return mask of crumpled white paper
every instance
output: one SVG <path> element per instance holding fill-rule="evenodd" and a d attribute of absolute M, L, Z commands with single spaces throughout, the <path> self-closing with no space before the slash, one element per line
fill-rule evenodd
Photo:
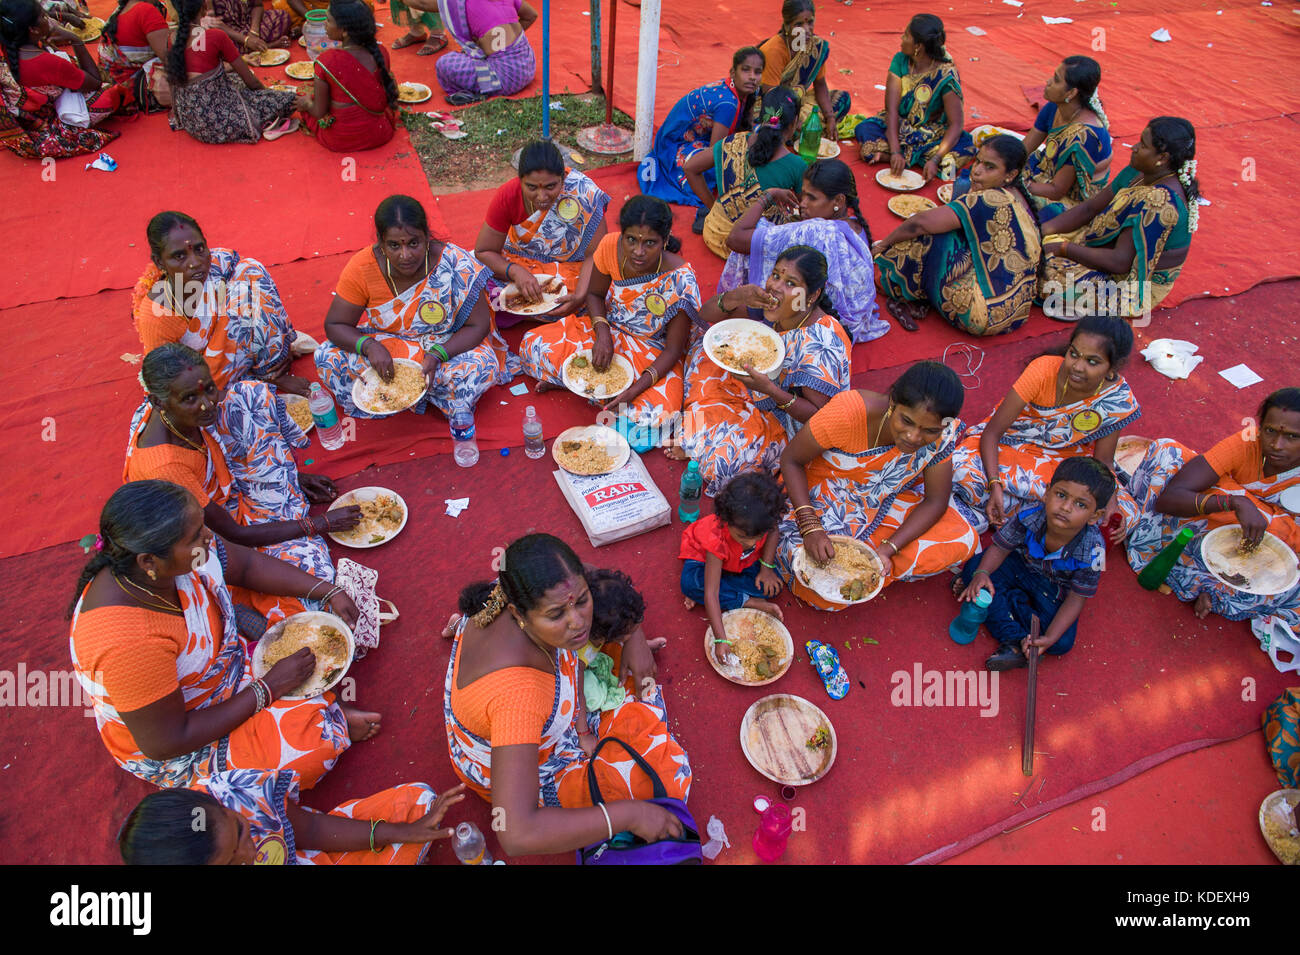
<path fill-rule="evenodd" d="M 446 514 L 453 517 L 458 517 L 469 505 L 470 498 L 466 497 L 457 499 L 445 499 L 446 509 Z"/>
<path fill-rule="evenodd" d="M 719 855 L 723 848 L 732 848 L 725 831 L 722 821 L 712 814 L 706 826 L 706 834 L 710 837 L 709 841 L 702 846 L 702 853 L 706 858 L 713 860 Z"/>
<path fill-rule="evenodd" d="M 1140 352 L 1156 371 L 1174 380 L 1187 379 L 1193 370 L 1204 360 L 1204 356 L 1196 355 L 1199 346 L 1185 340 L 1157 339 Z"/>
<path fill-rule="evenodd" d="M 1151 38 L 1158 42 L 1170 42 L 1173 38 L 1166 28 L 1161 28 L 1151 34 Z"/>

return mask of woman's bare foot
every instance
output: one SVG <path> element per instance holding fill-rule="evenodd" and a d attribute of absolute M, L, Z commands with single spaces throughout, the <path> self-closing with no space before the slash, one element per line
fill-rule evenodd
<path fill-rule="evenodd" d="M 683 605 L 686 610 L 694 610 L 697 606 L 695 601 L 689 597 L 683 597 Z"/>
<path fill-rule="evenodd" d="M 1197 597 L 1194 603 L 1193 608 L 1195 615 L 1198 619 L 1204 619 L 1212 612 L 1212 605 L 1210 596 L 1208 592 L 1202 592 Z"/>
<path fill-rule="evenodd" d="M 646 642 L 648 647 L 653 651 L 656 651 L 664 648 L 668 642 L 666 637 L 658 637 L 656 638 L 648 638 Z"/>
<path fill-rule="evenodd" d="M 536 385 L 535 389 L 538 394 L 554 390 L 559 390 L 563 388 L 562 385 L 551 382 L 543 381 L 539 381 Z"/>
<path fill-rule="evenodd" d="M 663 453 L 668 459 L 676 461 L 686 461 L 690 459 L 685 450 L 678 445 L 668 445 L 663 448 Z"/>
<path fill-rule="evenodd" d="M 340 707 L 347 721 L 350 740 L 357 742 L 369 739 L 378 734 L 380 727 L 381 714 L 377 712 L 363 711 L 355 707 L 345 705 Z"/>
<path fill-rule="evenodd" d="M 772 602 L 765 600 L 751 597 L 745 602 L 744 606 L 749 609 L 755 609 L 773 616 L 779 620 L 783 620 L 783 613 L 778 605 Z"/>
<path fill-rule="evenodd" d="M 447 639 L 452 639 L 455 635 L 456 629 L 463 615 L 457 613 L 453 613 L 449 618 L 441 633 L 442 638 Z"/>

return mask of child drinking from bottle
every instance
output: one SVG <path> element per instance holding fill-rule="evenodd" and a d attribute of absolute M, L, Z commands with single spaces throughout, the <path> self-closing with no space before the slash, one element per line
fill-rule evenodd
<path fill-rule="evenodd" d="M 973 601 L 981 589 L 990 591 L 993 598 L 984 624 L 1001 647 L 984 664 L 992 672 L 1026 666 L 1032 616 L 1039 616 L 1042 635 L 1032 642 L 1040 651 L 1060 656 L 1074 645 L 1078 618 L 1087 599 L 1097 593 L 1105 545 L 1098 525 L 1116 488 L 1113 472 L 1094 457 L 1069 457 L 1057 466 L 1041 503 L 1012 513 L 994 535 L 991 545 L 983 554 L 970 559 L 953 585 L 961 601 Z"/>
<path fill-rule="evenodd" d="M 787 505 L 784 493 L 769 473 L 756 472 L 739 475 L 726 484 L 715 497 L 715 513 L 686 526 L 678 556 L 684 561 L 681 584 L 687 610 L 702 602 L 715 637 L 715 654 L 720 661 L 725 658 L 723 612 L 744 607 L 760 610 L 783 620 L 781 609 L 763 597 L 774 597 L 783 586 L 774 566 L 779 537 L 775 532 Z"/>

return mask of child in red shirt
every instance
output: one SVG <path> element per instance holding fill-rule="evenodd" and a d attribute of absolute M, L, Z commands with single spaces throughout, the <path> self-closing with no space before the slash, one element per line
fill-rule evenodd
<path fill-rule="evenodd" d="M 744 607 L 760 610 L 783 620 L 782 612 L 776 604 L 761 598 L 775 596 L 782 587 L 774 562 L 779 538 L 775 531 L 786 508 L 786 497 L 770 473 L 758 472 L 739 475 L 722 488 L 715 499 L 715 513 L 685 527 L 679 557 L 684 560 L 681 581 L 687 610 L 703 602 L 710 626 L 717 637 L 724 635 L 722 612 Z"/>

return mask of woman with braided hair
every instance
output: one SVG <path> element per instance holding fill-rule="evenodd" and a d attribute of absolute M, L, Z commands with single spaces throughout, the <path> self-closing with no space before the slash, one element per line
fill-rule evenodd
<path fill-rule="evenodd" d="M 906 331 L 917 331 L 917 323 L 933 306 L 951 325 L 972 335 L 989 336 L 1012 331 L 1027 321 L 1034 298 L 1042 256 L 1037 216 L 1021 175 L 1027 158 L 1021 141 L 1003 133 L 983 142 L 970 171 L 971 190 L 947 204 L 913 215 L 874 247 L 889 311 Z"/>
<path fill-rule="evenodd" d="M 361 0 L 331 0 L 326 23 L 327 34 L 331 40 L 343 42 L 341 47 L 324 51 L 317 59 L 313 97 L 304 115 L 307 126 L 327 149 L 338 152 L 350 152 L 376 148 L 389 142 L 394 134 L 398 96 L 397 85 L 390 71 L 388 54 L 377 42 L 373 11 Z"/>
<path fill-rule="evenodd" d="M 1195 129 L 1187 119 L 1163 116 L 1151 120 L 1134 148 L 1128 166 L 1105 188 L 1090 199 L 1042 224 L 1044 265 L 1040 290 L 1046 315 L 1064 321 L 1075 321 L 1088 314 L 1114 314 L 1128 318 L 1147 314 L 1165 298 L 1180 272 L 1188 254 L 1192 234 L 1197 230 L 1199 190 L 1196 176 Z"/>
<path fill-rule="evenodd" d="M 169 37 L 166 8 L 160 0 L 118 0 L 118 6 L 104 26 L 100 41 L 100 61 L 114 87 L 118 89 L 124 109 L 148 113 L 160 111 L 170 106 L 170 91 L 166 82 L 163 64 L 167 56 Z"/>
<path fill-rule="evenodd" d="M 1065 57 L 1044 88 L 1046 102 L 1024 141 L 1028 159 L 1026 170 L 1027 187 L 1044 219 L 1050 219 L 1090 197 L 1105 186 L 1112 155 L 1112 143 L 1107 120 L 1096 91 L 1101 79 L 1100 64 L 1086 56 Z"/>
<path fill-rule="evenodd" d="M 307 102 L 290 91 L 265 89 L 224 30 L 199 25 L 212 11 L 212 0 L 174 0 L 179 22 L 165 64 L 173 99 L 170 121 L 172 129 L 182 129 L 201 142 L 215 144 L 241 142 L 256 143 L 264 136 L 271 140 L 298 127 L 298 121 L 290 118 L 295 108 Z"/>

